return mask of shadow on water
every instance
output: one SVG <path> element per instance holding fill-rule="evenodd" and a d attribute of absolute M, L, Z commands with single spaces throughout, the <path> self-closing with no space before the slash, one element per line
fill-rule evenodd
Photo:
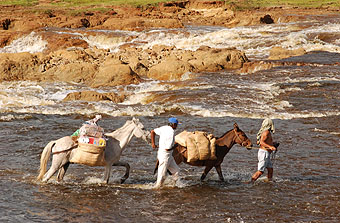
<path fill-rule="evenodd" d="M 297 176 L 289 178 L 287 178 L 288 181 L 295 182 L 302 182 L 306 181 L 317 182 L 325 182 L 333 180 L 339 180 L 340 178 L 340 176 L 329 176 L 323 175 L 325 176 Z"/>
<path fill-rule="evenodd" d="M 301 56 L 296 56 L 280 60 L 286 62 L 297 62 L 310 63 L 325 64 L 323 65 L 329 64 L 327 65 L 339 63 L 340 59 L 340 54 L 338 53 L 329 52 L 325 51 L 313 51 L 311 52 L 310 52 Z"/>

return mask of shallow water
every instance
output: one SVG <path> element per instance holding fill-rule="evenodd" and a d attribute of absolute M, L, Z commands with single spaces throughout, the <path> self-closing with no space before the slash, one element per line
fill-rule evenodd
<path fill-rule="evenodd" d="M 325 35 L 340 36 L 340 20 L 330 17 L 317 21 L 313 20 L 298 24 L 280 24 L 262 27 L 226 29 L 218 27 L 189 27 L 184 34 L 160 31 L 138 34 L 150 45 L 171 40 L 180 44 L 185 48 L 195 49 L 196 45 L 213 44 L 222 48 L 228 42 L 244 49 L 250 58 L 264 57 L 271 46 L 293 44 L 291 48 L 302 46 L 310 50 L 330 49 L 331 53 L 315 52 L 288 60 L 304 62 L 306 66 L 279 67 L 247 75 L 239 75 L 232 71 L 195 74 L 193 78 L 166 82 L 146 80 L 143 84 L 124 87 L 124 91 L 131 92 L 130 98 L 123 103 L 61 102 L 68 92 L 88 89 L 84 86 L 61 83 L 50 84 L 25 82 L 0 83 L 0 140 L 4 142 L 0 146 L 0 200 L 0 222 L 217 222 L 340 222 L 340 116 L 340 67 L 333 64 L 339 61 L 338 50 L 340 43 L 337 38 L 326 39 Z M 272 117 L 276 126 L 274 140 L 281 143 L 274 162 L 274 182 L 268 183 L 262 178 L 253 185 L 245 184 L 257 168 L 257 150 L 249 151 L 236 144 L 226 156 L 222 166 L 225 182 L 219 182 L 215 169 L 211 170 L 203 183 L 199 181 L 203 168 L 181 164 L 181 181 L 175 186 L 169 177 L 163 190 L 151 189 L 156 179 L 153 172 L 157 154 L 144 141 L 134 138 L 123 153 L 121 160 L 129 162 L 131 166 L 130 178 L 123 184 L 119 183 L 125 168 L 113 167 L 113 172 L 108 185 L 102 183 L 104 168 L 71 165 L 63 182 L 59 183 L 53 177 L 46 185 L 35 181 L 42 150 L 49 141 L 71 134 L 86 120 L 96 113 L 101 113 L 104 117 L 100 124 L 108 132 L 118 128 L 133 116 L 137 116 L 148 131 L 165 123 L 169 116 L 176 115 L 183 123 L 176 132 L 202 130 L 220 136 L 232 128 L 235 121 L 254 143 L 256 134 L 265 115 Z M 99 89 L 104 92 L 121 90 L 118 88 Z M 317 36 L 321 36 L 328 41 L 321 44 Z M 267 39 L 264 45 L 251 45 Z M 183 36 L 192 35 L 186 43 Z M 231 36 L 235 31 L 238 36 Z"/>
<path fill-rule="evenodd" d="M 35 222 L 47 221 L 68 222 L 222 222 L 335 222 L 339 221 L 340 174 L 339 129 L 335 128 L 323 132 L 315 129 L 323 129 L 333 123 L 339 123 L 339 117 L 285 120 L 275 120 L 277 131 L 274 136 L 281 144 L 274 161 L 274 183 L 265 183 L 262 178 L 253 185 L 245 184 L 256 169 L 256 150 L 249 151 L 236 144 L 226 157 L 222 168 L 226 182 L 219 182 L 214 168 L 203 183 L 199 181 L 203 168 L 181 164 L 181 181 L 176 187 L 170 179 L 166 181 L 166 186 L 159 191 L 151 188 L 156 179 L 152 174 L 157 154 L 141 139 L 133 139 L 128 148 L 124 152 L 121 160 L 129 162 L 131 166 L 131 177 L 123 184 L 118 183 L 124 173 L 125 169 L 115 167 L 108 185 L 102 183 L 103 167 L 89 167 L 75 164 L 70 167 L 62 183 L 56 182 L 54 177 L 48 184 L 42 184 L 35 181 L 41 151 L 48 141 L 72 133 L 74 124 L 82 121 L 72 116 L 34 115 L 25 120 L 3 122 L 0 132 L 1 140 L 11 146 L 2 146 L 0 152 L 2 165 L 0 169 L 1 179 L 1 222 L 20 222 L 24 221 Z M 256 119 L 223 117 L 219 118 L 207 118 L 187 116 L 179 116 L 183 123 L 178 131 L 185 129 L 191 130 L 206 129 L 218 136 L 232 128 L 232 123 L 236 121 L 253 141 L 261 121 Z M 102 125 L 107 130 L 120 127 L 129 117 L 106 117 Z M 166 117 L 138 117 L 149 130 L 165 122 Z M 337 130 L 336 135 L 330 133 Z"/>

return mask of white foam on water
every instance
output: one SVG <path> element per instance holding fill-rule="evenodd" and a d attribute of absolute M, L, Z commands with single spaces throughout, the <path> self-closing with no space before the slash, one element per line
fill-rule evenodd
<path fill-rule="evenodd" d="M 32 116 L 27 114 L 22 115 L 18 115 L 9 114 L 5 115 L 1 115 L 0 117 L 0 121 L 7 121 L 20 120 L 24 120 L 32 118 Z"/>
<path fill-rule="evenodd" d="M 67 115 L 72 114 L 91 115 L 95 113 L 100 113 L 112 116 L 153 116 L 175 111 L 181 111 L 184 113 L 196 116 L 209 117 L 226 117 L 224 116 L 234 117 L 261 118 L 264 114 L 273 116 L 273 118 L 284 119 L 319 117 L 338 115 L 340 112 L 336 110 L 319 112 L 303 111 L 286 112 L 285 109 L 293 106 L 288 101 L 274 99 L 282 93 L 302 90 L 295 87 L 279 88 L 280 83 L 255 83 L 249 82 L 243 86 L 235 84 L 240 90 L 247 89 L 243 94 L 247 93 L 249 96 L 239 96 L 233 99 L 235 103 L 212 104 L 203 100 L 190 102 L 174 103 L 170 101 L 166 104 L 155 101 L 148 101 L 150 95 L 159 92 L 164 92 L 179 89 L 190 89 L 199 90 L 210 89 L 214 85 L 190 86 L 181 87 L 170 83 L 161 83 L 157 81 L 152 81 L 136 85 L 125 86 L 125 91 L 132 95 L 125 102 L 118 104 L 107 101 L 95 102 L 78 101 L 66 102 L 61 101 L 69 92 L 78 91 L 91 88 L 79 85 L 71 85 L 63 83 L 55 83 L 54 85 L 31 82 L 0 83 L 0 112 L 33 113 Z M 339 81 L 337 77 L 305 77 L 293 79 L 285 79 L 283 83 L 306 82 L 311 82 L 311 84 L 316 84 L 323 80 L 330 80 Z M 248 104 L 240 109 L 238 105 L 240 104 Z M 224 100 L 232 100 L 224 95 Z M 213 93 L 209 97 L 215 97 Z"/>
<path fill-rule="evenodd" d="M 30 82 L 4 82 L 0 84 L 0 98 L 1 110 L 6 110 L 6 108 L 15 107 L 37 106 L 42 105 L 55 105 L 54 101 L 47 98 L 39 97 L 45 93 L 45 90 L 40 86 Z"/>
<path fill-rule="evenodd" d="M 267 26 L 239 27 L 231 28 L 220 27 L 212 29 L 205 28 L 197 29 L 190 27 L 187 28 L 189 29 L 177 30 L 177 32 L 166 32 L 162 30 L 155 30 L 151 32 L 146 32 L 141 34 L 133 41 L 140 42 L 147 42 L 141 47 L 146 48 L 151 48 L 155 45 L 159 45 L 176 46 L 176 48 L 195 51 L 201 46 L 209 46 L 215 48 L 236 48 L 245 51 L 247 55 L 250 54 L 257 54 L 266 55 L 268 50 L 271 49 L 270 43 L 275 44 L 282 36 L 281 32 L 287 31 L 279 25 L 269 25 Z"/>
<path fill-rule="evenodd" d="M 335 132 L 322 129 L 315 128 L 314 131 L 316 132 L 320 132 L 327 133 L 333 135 L 340 135 L 340 132 Z"/>
<path fill-rule="evenodd" d="M 12 42 L 11 44 L 0 49 L 0 53 L 14 53 L 27 52 L 32 53 L 41 52 L 45 50 L 48 43 L 44 40 L 43 40 L 41 36 L 37 35 L 35 32 L 31 32 L 29 35 L 21 37 L 13 41 Z"/>
<path fill-rule="evenodd" d="M 104 182 L 102 178 L 92 177 L 86 177 L 86 178 L 82 183 L 91 185 L 93 184 L 98 185 L 105 184 L 105 180 Z"/>
<path fill-rule="evenodd" d="M 117 37 L 113 37 L 105 35 L 101 35 L 97 34 L 99 35 L 86 35 L 82 36 L 82 39 L 86 41 L 89 45 L 91 47 L 101 49 L 108 49 L 111 51 L 116 51 L 122 44 L 126 43 L 126 37 L 121 36 Z"/>

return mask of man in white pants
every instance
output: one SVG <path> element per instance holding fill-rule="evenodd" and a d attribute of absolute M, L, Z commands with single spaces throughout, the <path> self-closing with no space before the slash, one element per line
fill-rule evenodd
<path fill-rule="evenodd" d="M 157 157 L 159 161 L 157 179 L 155 186 L 155 188 L 160 188 L 164 182 L 166 175 L 168 169 L 173 176 L 174 180 L 177 181 L 179 176 L 179 168 L 174 159 L 172 155 L 172 151 L 171 149 L 174 143 L 174 134 L 175 130 L 179 124 L 178 120 L 173 117 L 168 119 L 169 123 L 170 124 L 151 130 L 151 141 L 153 150 L 157 149 L 155 142 L 155 134 L 159 135 L 159 147 Z"/>

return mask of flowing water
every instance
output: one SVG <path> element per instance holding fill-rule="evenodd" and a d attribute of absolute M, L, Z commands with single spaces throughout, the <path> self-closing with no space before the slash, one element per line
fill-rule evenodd
<path fill-rule="evenodd" d="M 120 45 L 132 42 L 143 49 L 157 44 L 174 45 L 179 48 L 195 50 L 202 45 L 214 47 L 235 47 L 245 52 L 250 60 L 265 59 L 274 45 L 290 49 L 304 48 L 309 54 L 299 57 L 291 58 L 286 61 L 302 62 L 306 66 L 284 66 L 249 74 L 238 74 L 234 71 L 193 74 L 179 81 L 164 82 L 149 80 L 137 85 L 101 88 L 100 92 L 119 91 L 123 90 L 131 95 L 120 105 L 109 102 L 62 102 L 63 98 L 70 92 L 90 89 L 84 85 L 65 83 L 1 82 L 0 87 L 0 149 L 1 166 L 0 171 L 0 222 L 340 222 L 340 66 L 340 55 L 340 17 L 336 15 L 320 17 L 306 17 L 304 22 L 232 28 L 188 26 L 184 29 L 168 30 L 163 29 L 140 32 L 122 32 L 103 30 L 88 32 L 83 30 L 57 29 L 50 28 L 42 31 L 55 35 L 70 34 L 87 41 L 91 47 L 105 48 L 113 52 L 118 51 Z M 277 129 L 273 139 L 281 144 L 274 161 L 274 182 L 268 183 L 261 179 L 253 185 L 245 184 L 257 169 L 257 150 L 249 151 L 238 145 L 234 146 L 221 165 L 226 182 L 219 182 L 214 168 L 203 183 L 199 181 L 203 168 L 181 164 L 181 181 L 175 186 L 169 177 L 163 190 L 155 190 L 151 188 L 157 177 L 152 174 L 157 155 L 144 141 L 134 138 L 123 153 L 121 160 L 129 162 L 131 166 L 130 178 L 123 184 L 118 183 L 124 172 L 124 168 L 114 167 L 109 184 L 102 184 L 103 168 L 71 165 L 63 182 L 59 183 L 53 177 L 46 185 L 35 181 L 42 149 L 50 141 L 73 133 L 83 122 L 98 113 L 104 117 L 100 124 L 108 133 L 119 127 L 133 116 L 138 117 L 148 131 L 166 123 L 168 116 L 177 116 L 183 124 L 176 130 L 203 130 L 219 136 L 231 129 L 235 121 L 254 143 L 263 118 L 269 116 L 273 119 Z M 42 52 L 47 45 L 38 31 L 13 42 L 10 46 L 0 49 L 1 52 Z"/>

